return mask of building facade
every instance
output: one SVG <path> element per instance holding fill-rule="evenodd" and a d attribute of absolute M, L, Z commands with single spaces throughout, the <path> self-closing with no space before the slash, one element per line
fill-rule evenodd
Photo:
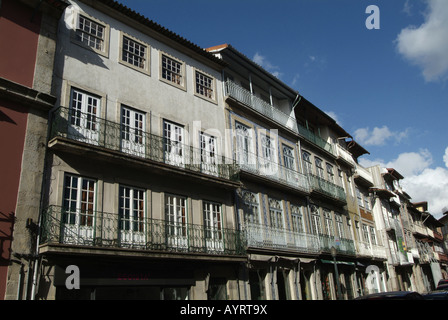
<path fill-rule="evenodd" d="M 55 106 L 56 98 L 52 93 L 53 67 L 55 53 L 57 22 L 66 6 L 62 1 L 20 1 L 6 0 L 0 2 L 0 41 L 2 45 L 0 57 L 0 148 L 2 156 L 0 162 L 0 298 L 13 299 L 30 298 L 33 294 L 31 284 L 35 275 L 37 227 L 41 208 L 42 190 L 42 178 L 44 170 L 45 151 L 48 123 L 48 111 Z"/>
<path fill-rule="evenodd" d="M 20 140 L 13 147 L 2 140 L 2 149 L 14 155 L 0 167 L 13 169 L 8 179 L 18 187 L 7 192 L 9 202 L 1 201 L 3 239 L 0 289 L 4 288 L 6 299 L 54 299 L 303 300 L 348 300 L 369 293 L 397 290 L 430 291 L 441 276 L 442 242 L 435 229 L 442 225 L 431 218 L 424 206 L 410 202 L 411 198 L 398 186 L 402 176 L 395 170 L 361 166 L 357 160 L 367 152 L 333 119 L 304 97 L 230 45 L 219 45 L 205 50 L 115 1 L 97 0 L 37 1 L 0 1 L 0 30 L 14 30 L 16 24 L 9 22 L 39 11 L 39 24 L 19 29 L 36 43 L 23 59 L 30 63 L 27 79 L 16 79 L 18 73 L 1 65 L 0 128 L 3 135 L 17 129 Z M 71 272 L 80 272 L 79 285 L 68 282 Z M 3 55 L 12 62 L 16 53 L 13 46 Z M 12 43 L 7 32 L 0 32 L 0 37 Z M 425 235 L 417 228 L 417 224 L 425 225 Z"/>

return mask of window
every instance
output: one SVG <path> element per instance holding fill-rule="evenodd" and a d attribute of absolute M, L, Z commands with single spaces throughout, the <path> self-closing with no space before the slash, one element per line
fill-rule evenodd
<path fill-rule="evenodd" d="M 217 142 L 216 137 L 207 134 L 201 131 L 200 136 L 201 162 L 202 170 L 207 173 L 215 175 L 218 175 L 218 167 Z"/>
<path fill-rule="evenodd" d="M 242 165 L 255 164 L 255 160 L 254 156 L 252 152 L 252 133 L 251 128 L 242 124 L 238 122 L 235 122 L 236 136 L 237 161 L 238 165 Z"/>
<path fill-rule="evenodd" d="M 368 243 L 369 241 L 369 235 L 368 226 L 364 224 L 362 224 L 362 233 L 363 237 L 362 238 L 364 242 Z"/>
<path fill-rule="evenodd" d="M 377 245 L 376 235 L 375 230 L 375 228 L 371 226 L 369 226 L 370 232 L 370 237 L 372 245 Z"/>
<path fill-rule="evenodd" d="M 370 199 L 370 197 L 369 196 L 364 194 L 364 201 L 365 209 L 367 210 L 371 210 Z"/>
<path fill-rule="evenodd" d="M 322 160 L 319 158 L 315 157 L 315 161 L 316 169 L 317 176 L 323 179 L 324 177 L 324 173 L 323 169 Z"/>
<path fill-rule="evenodd" d="M 311 156 L 308 152 L 304 151 L 302 154 L 302 156 L 304 164 L 304 168 L 305 174 L 312 174 L 313 172 L 312 167 Z"/>
<path fill-rule="evenodd" d="M 99 120 L 101 101 L 99 97 L 84 91 L 72 87 L 69 117 L 69 122 L 71 125 L 68 131 L 70 137 L 76 140 L 92 144 L 98 144 L 99 132 Z"/>
<path fill-rule="evenodd" d="M 120 241 L 121 244 L 134 245 L 142 245 L 146 244 L 144 230 L 145 232 L 145 194 L 144 190 L 124 186 L 120 186 L 119 191 L 119 219 Z"/>
<path fill-rule="evenodd" d="M 331 212 L 327 209 L 323 209 L 326 233 L 328 235 L 332 236 L 334 235 L 333 222 Z"/>
<path fill-rule="evenodd" d="M 121 113 L 121 142 L 122 151 L 128 153 L 142 157 L 146 156 L 145 155 L 145 114 L 133 109 L 126 106 L 122 106 Z"/>
<path fill-rule="evenodd" d="M 358 205 L 361 207 L 364 207 L 364 203 L 363 201 L 362 194 L 358 188 L 357 186 L 356 188 L 356 192 L 358 201 Z"/>
<path fill-rule="evenodd" d="M 148 46 L 141 43 L 127 36 L 122 35 L 122 43 L 121 62 L 129 66 L 138 70 L 143 71 L 149 72 L 149 53 Z"/>
<path fill-rule="evenodd" d="M 167 237 L 168 245 L 178 248 L 186 248 L 188 244 L 187 243 L 187 221 L 186 202 L 186 198 L 181 196 L 169 195 L 165 195 L 165 217 L 166 221 Z"/>
<path fill-rule="evenodd" d="M 263 163 L 261 163 L 260 162 L 261 172 L 267 175 L 271 175 L 271 174 L 275 173 L 276 167 L 274 166 L 275 164 L 275 152 L 274 139 L 271 138 L 265 135 L 261 135 L 261 150 L 263 161 L 264 159 Z"/>
<path fill-rule="evenodd" d="M 328 179 L 331 183 L 335 183 L 333 168 L 332 164 L 326 163 Z"/>
<path fill-rule="evenodd" d="M 107 50 L 107 38 L 108 28 L 107 26 L 95 21 L 80 14 L 78 17 L 78 23 L 76 28 L 75 39 L 81 43 L 93 49 L 98 52 L 103 52 L 104 54 Z"/>
<path fill-rule="evenodd" d="M 223 250 L 223 246 L 222 242 L 223 240 L 222 227 L 221 204 L 212 202 L 208 202 L 204 201 L 203 204 L 204 226 L 205 228 L 205 237 L 208 250 Z"/>
<path fill-rule="evenodd" d="M 162 69 L 161 68 L 162 75 L 161 73 L 162 78 L 170 83 L 174 84 L 177 86 L 183 87 L 184 85 L 184 68 L 183 63 L 180 62 L 169 57 L 165 55 L 162 55 L 162 63 L 161 61 Z"/>
<path fill-rule="evenodd" d="M 66 174 L 64 178 L 63 212 L 62 219 L 64 226 L 63 234 L 64 238 L 64 243 L 83 244 L 93 241 L 94 229 L 95 205 L 96 181 L 91 179 L 81 177 L 69 174 Z"/>
<path fill-rule="evenodd" d="M 277 229 L 283 229 L 283 213 L 281 201 L 275 199 L 269 198 L 269 207 L 270 219 L 271 227 Z"/>
<path fill-rule="evenodd" d="M 335 213 L 335 218 L 337 234 L 339 237 L 339 238 L 343 239 L 345 238 L 345 234 L 343 226 L 343 220 L 341 214 L 337 213 Z"/>
<path fill-rule="evenodd" d="M 258 224 L 259 222 L 259 204 L 258 195 L 254 193 L 247 191 L 242 191 L 242 198 L 244 205 L 244 218 L 246 222 L 250 223 L 254 223 Z"/>
<path fill-rule="evenodd" d="M 173 165 L 180 166 L 184 165 L 184 130 L 182 126 L 164 120 L 164 135 L 163 133 L 164 140 L 165 162 Z"/>
<path fill-rule="evenodd" d="M 316 206 L 312 205 L 310 208 L 311 210 L 310 219 L 311 233 L 317 235 L 322 234 L 322 230 L 320 217 L 319 210 Z"/>
<path fill-rule="evenodd" d="M 305 231 L 303 217 L 302 211 L 300 206 L 295 205 L 291 204 L 291 210 L 292 224 L 292 228 L 294 232 L 302 233 Z"/>
<path fill-rule="evenodd" d="M 283 146 L 283 154 L 284 166 L 289 169 L 294 170 L 295 170 L 294 151 L 294 149 L 288 146 L 284 145 Z"/>
<path fill-rule="evenodd" d="M 200 72 L 196 71 L 196 93 L 209 99 L 214 99 L 214 82 L 213 78 L 206 75 Z"/>

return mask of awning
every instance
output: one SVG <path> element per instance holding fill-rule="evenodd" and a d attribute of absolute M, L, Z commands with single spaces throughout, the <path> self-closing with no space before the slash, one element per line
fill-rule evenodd
<path fill-rule="evenodd" d="M 355 266 L 355 263 L 354 262 L 340 261 L 336 261 L 337 264 L 346 265 Z M 334 261 L 330 260 L 327 260 L 321 259 L 321 262 L 324 263 L 330 264 L 334 264 Z"/>

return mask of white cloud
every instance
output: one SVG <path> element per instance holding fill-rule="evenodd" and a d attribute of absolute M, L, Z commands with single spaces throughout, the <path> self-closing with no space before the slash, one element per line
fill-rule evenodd
<path fill-rule="evenodd" d="M 324 111 L 325 113 L 333 119 L 340 125 L 341 125 L 341 123 L 336 113 L 332 111 Z"/>
<path fill-rule="evenodd" d="M 401 153 L 395 160 L 387 162 L 381 159 L 369 160 L 360 158 L 360 164 L 365 167 L 369 167 L 375 165 L 379 165 L 384 168 L 394 168 L 404 176 L 404 179 L 400 182 L 405 191 L 411 196 L 413 202 L 428 201 L 429 210 L 437 219 L 448 206 L 448 148 L 446 148 L 444 158 L 446 168 L 441 167 L 431 168 L 433 161 L 431 153 L 427 149 L 423 149 L 418 152 Z"/>
<path fill-rule="evenodd" d="M 413 6 L 410 2 L 410 0 L 406 0 L 406 1 L 403 8 L 403 12 L 407 14 L 409 16 L 413 15 L 412 14 L 412 10 L 411 12 Z"/>
<path fill-rule="evenodd" d="M 267 60 L 265 56 L 263 56 L 257 52 L 256 52 L 252 60 L 257 64 L 264 68 L 265 70 L 269 72 L 276 77 L 279 78 L 283 75 L 278 69 L 280 68 L 279 67 L 274 65 L 270 62 Z"/>
<path fill-rule="evenodd" d="M 443 160 L 444 162 L 446 167 L 448 168 L 448 146 L 445 150 L 445 155 L 444 153 Z"/>
<path fill-rule="evenodd" d="M 403 139 L 407 137 L 410 131 L 407 129 L 401 132 L 394 132 L 390 130 L 386 125 L 380 128 L 376 127 L 372 130 L 369 128 L 360 128 L 354 131 L 354 135 L 356 140 L 360 142 L 361 145 L 370 146 L 377 146 L 384 145 L 388 140 L 393 139 L 397 142 L 399 142 Z"/>
<path fill-rule="evenodd" d="M 397 37 L 396 42 L 398 52 L 413 64 L 419 66 L 422 70 L 423 76 L 427 82 L 444 80 L 448 78 L 448 8 L 448 0 L 427 0 L 428 4 L 428 11 L 425 15 L 425 22 L 418 27 L 413 26 L 409 26 L 402 30 Z"/>

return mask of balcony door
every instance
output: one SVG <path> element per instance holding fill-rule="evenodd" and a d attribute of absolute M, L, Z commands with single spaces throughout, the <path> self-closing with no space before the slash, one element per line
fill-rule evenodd
<path fill-rule="evenodd" d="M 134 155 L 141 157 L 145 157 L 145 114 L 130 108 L 122 106 L 121 113 L 121 150 L 129 154 Z"/>
<path fill-rule="evenodd" d="M 185 167 L 185 160 L 186 150 L 184 143 L 185 137 L 184 128 L 181 126 L 171 122 L 164 121 L 164 150 L 165 162 L 169 164 L 181 167 Z"/>
<path fill-rule="evenodd" d="M 120 186 L 119 195 L 119 225 L 120 245 L 124 246 L 135 247 L 146 246 L 146 234 L 145 211 L 145 194 L 144 190 L 128 187 Z"/>
<path fill-rule="evenodd" d="M 261 148 L 262 160 L 260 163 L 260 173 L 263 175 L 278 175 L 278 167 L 276 161 L 275 144 L 274 139 L 262 134 L 261 139 Z"/>
<path fill-rule="evenodd" d="M 86 92 L 73 88 L 71 92 L 71 101 L 69 111 L 69 118 L 68 120 L 70 125 L 68 129 L 68 134 L 70 138 L 91 144 L 97 145 L 99 140 L 99 122 L 101 99 L 98 97 Z"/>
<path fill-rule="evenodd" d="M 210 202 L 204 202 L 203 205 L 204 222 L 205 232 L 205 238 L 207 249 L 210 251 L 224 251 L 223 234 L 222 225 L 221 204 Z"/>
<path fill-rule="evenodd" d="M 211 175 L 218 176 L 219 172 L 218 171 L 218 166 L 217 145 L 217 141 L 216 137 L 201 132 L 200 137 L 201 159 L 201 171 Z"/>
<path fill-rule="evenodd" d="M 235 124 L 236 130 L 235 129 L 236 137 L 236 157 L 237 163 L 244 168 L 249 168 L 256 169 L 256 163 L 254 155 L 252 151 L 253 150 L 253 146 L 251 130 L 250 128 L 240 123 L 236 122 Z"/>
<path fill-rule="evenodd" d="M 63 212 L 62 210 L 62 230 L 61 235 L 63 243 L 86 245 L 92 244 L 94 238 L 95 202 L 95 190 L 96 182 L 93 180 L 73 175 L 66 175 L 64 179 Z"/>
<path fill-rule="evenodd" d="M 167 245 L 171 248 L 179 249 L 183 250 L 188 248 L 188 238 L 187 221 L 186 202 L 186 198 L 184 197 L 172 195 L 165 195 L 165 210 Z"/>

